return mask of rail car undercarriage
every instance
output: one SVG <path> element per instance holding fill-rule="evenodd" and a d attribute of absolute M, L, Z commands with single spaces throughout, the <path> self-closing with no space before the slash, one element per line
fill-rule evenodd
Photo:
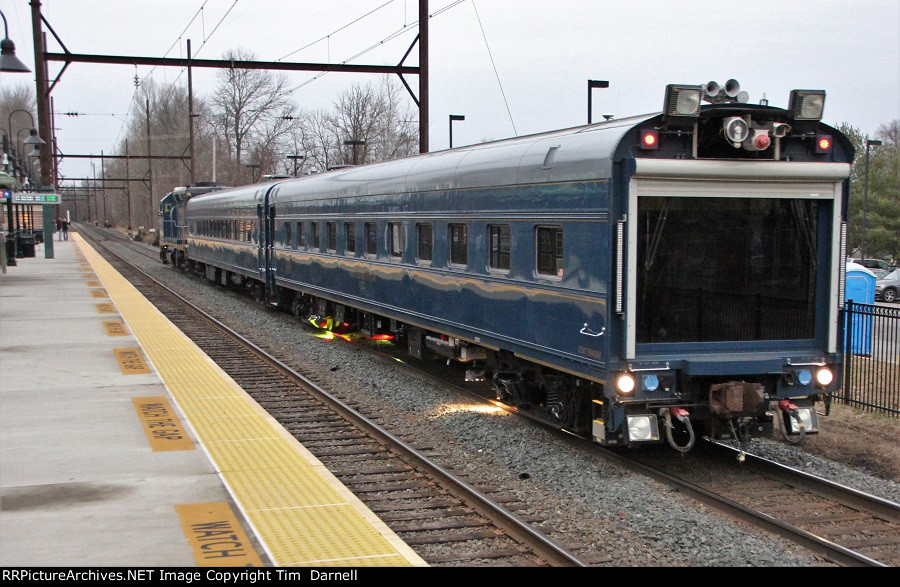
<path fill-rule="evenodd" d="M 278 302 L 267 300 L 265 287 L 260 281 L 215 267 L 188 261 L 176 268 L 186 269 L 219 285 L 237 290 L 278 309 L 330 335 L 389 342 L 405 349 L 410 356 L 424 360 L 441 360 L 459 365 L 466 382 L 483 382 L 489 385 L 496 400 L 557 427 L 607 446 L 638 446 L 665 442 L 680 453 L 688 452 L 700 437 L 737 442 L 745 451 L 752 438 L 774 437 L 777 433 L 786 441 L 795 444 L 802 442 L 806 434 L 818 432 L 818 424 L 815 403 L 826 398 L 811 396 L 802 400 L 776 400 L 770 390 L 775 382 L 724 381 L 698 380 L 682 386 L 691 389 L 689 401 L 662 405 L 644 401 L 611 402 L 605 397 L 603 384 L 545 367 L 518 357 L 509 351 L 497 351 L 437 332 L 426 331 L 399 321 L 301 292 L 280 288 Z"/>

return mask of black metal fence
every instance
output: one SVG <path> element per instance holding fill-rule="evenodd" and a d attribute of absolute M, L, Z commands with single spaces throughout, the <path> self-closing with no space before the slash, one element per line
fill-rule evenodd
<path fill-rule="evenodd" d="M 900 417 L 900 307 L 859 304 L 848 299 L 842 313 L 845 327 L 843 388 L 833 399 L 860 409 L 880 412 L 895 417 Z"/>

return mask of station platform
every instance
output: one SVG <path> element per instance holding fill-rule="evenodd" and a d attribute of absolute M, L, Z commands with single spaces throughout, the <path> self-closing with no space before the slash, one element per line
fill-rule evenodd
<path fill-rule="evenodd" d="M 313 456 L 74 232 L 67 241 L 54 241 L 54 259 L 45 259 L 42 250 L 0 274 L 0 565 L 4 567 L 319 567 L 428 566 Z"/>

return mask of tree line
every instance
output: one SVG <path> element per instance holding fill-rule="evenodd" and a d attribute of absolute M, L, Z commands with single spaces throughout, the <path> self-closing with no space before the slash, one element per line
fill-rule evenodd
<path fill-rule="evenodd" d="M 851 189 L 848 213 L 848 241 L 847 254 L 855 258 L 861 258 L 863 241 L 863 220 L 865 216 L 865 258 L 881 258 L 893 264 L 900 264 L 900 119 L 879 126 L 873 138 L 863 135 L 860 130 L 846 123 L 841 123 L 837 128 L 849 137 L 856 151 L 851 173 Z M 881 140 L 881 145 L 869 147 L 867 174 L 866 140 Z"/>

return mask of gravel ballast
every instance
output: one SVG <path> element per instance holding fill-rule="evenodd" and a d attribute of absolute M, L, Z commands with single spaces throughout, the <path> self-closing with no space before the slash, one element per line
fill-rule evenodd
<path fill-rule="evenodd" d="M 341 341 L 329 341 L 313 336 L 294 318 L 262 307 L 249 299 L 173 269 L 121 245 L 112 245 L 118 252 L 195 303 L 256 341 L 263 341 L 268 350 L 302 372 L 313 372 L 338 395 L 352 401 L 366 415 L 376 415 L 394 434 L 416 446 L 433 447 L 434 459 L 450 470 L 461 473 L 476 487 L 487 487 L 518 496 L 525 507 L 516 509 L 520 515 L 543 519 L 557 541 L 578 547 L 578 553 L 607 566 L 816 566 L 832 564 L 790 542 L 727 518 L 651 479 L 617 466 L 587 444 L 577 445 L 546 429 L 505 413 L 472 409 L 472 400 L 461 395 L 449 398 L 446 390 L 425 379 L 388 364 Z M 801 447 L 778 442 L 753 440 L 751 452 L 893 501 L 900 501 L 900 485 L 805 453 Z"/>

